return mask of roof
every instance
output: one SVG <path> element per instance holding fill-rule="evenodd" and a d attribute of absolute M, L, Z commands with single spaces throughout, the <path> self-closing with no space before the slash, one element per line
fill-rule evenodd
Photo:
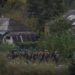
<path fill-rule="evenodd" d="M 73 26 L 74 24 L 75 26 L 75 10 L 69 10 L 66 14 L 67 19 L 71 21 Z"/>
<path fill-rule="evenodd" d="M 72 25 L 75 25 L 75 22 L 73 22 Z"/>
<path fill-rule="evenodd" d="M 22 35 L 34 35 L 39 36 L 35 34 L 37 33 L 33 32 L 11 32 L 6 35 L 9 35 L 13 36 Z"/>
<path fill-rule="evenodd" d="M 73 15 L 75 15 L 75 10 L 69 10 L 66 14 L 66 16 Z"/>
<path fill-rule="evenodd" d="M 70 20 L 74 20 L 75 19 L 75 15 L 69 15 L 68 18 Z"/>
<path fill-rule="evenodd" d="M 70 21 L 75 20 L 75 10 L 69 10 L 66 14 L 67 17 Z"/>
<path fill-rule="evenodd" d="M 26 27 L 22 24 L 17 21 L 14 20 L 9 18 L 0 18 L 0 34 L 5 34 L 7 32 L 27 32 L 31 31 L 31 29 L 27 27 Z"/>

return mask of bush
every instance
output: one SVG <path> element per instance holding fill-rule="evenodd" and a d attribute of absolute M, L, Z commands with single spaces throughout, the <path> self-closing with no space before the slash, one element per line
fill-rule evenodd
<path fill-rule="evenodd" d="M 75 60 L 72 60 L 72 61 L 69 68 L 69 73 L 70 71 L 69 75 L 75 75 Z"/>
<path fill-rule="evenodd" d="M 8 43 L 4 44 L 2 43 L 0 46 L 0 52 L 2 52 L 11 51 L 13 47 L 13 45 L 9 45 Z"/>
<path fill-rule="evenodd" d="M 38 44 L 38 41 L 34 42 L 30 41 L 30 42 L 18 43 L 16 43 L 16 45 L 23 48 L 23 47 L 26 48 L 32 48 L 30 47 L 35 48 L 36 48 Z"/>

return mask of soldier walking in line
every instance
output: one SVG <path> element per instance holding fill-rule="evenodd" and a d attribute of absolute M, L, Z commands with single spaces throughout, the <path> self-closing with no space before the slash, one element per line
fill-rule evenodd
<path fill-rule="evenodd" d="M 28 64 L 32 59 L 32 55 L 30 51 L 28 51 L 24 54 L 26 54 L 25 57 L 27 61 Z"/>
<path fill-rule="evenodd" d="M 38 54 L 38 58 L 39 62 L 43 62 L 44 60 L 44 52 L 42 51 L 41 50 Z"/>
<path fill-rule="evenodd" d="M 38 58 L 38 53 L 39 52 L 35 51 L 33 53 L 33 61 L 36 62 L 37 62 Z"/>
<path fill-rule="evenodd" d="M 67 58 L 71 60 L 73 56 L 72 50 L 71 52 L 70 50 L 67 54 Z"/>
<path fill-rule="evenodd" d="M 59 57 L 59 53 L 60 52 L 56 51 L 54 53 L 54 60 L 56 65 L 58 65 Z"/>
<path fill-rule="evenodd" d="M 14 59 L 18 57 L 18 53 L 16 49 L 13 49 L 12 52 L 12 59 Z"/>
<path fill-rule="evenodd" d="M 49 54 L 48 50 L 45 50 L 44 56 L 45 62 L 48 62 L 50 58 L 50 52 Z"/>
<path fill-rule="evenodd" d="M 21 57 L 25 57 L 25 52 L 22 50 L 20 50 L 19 55 Z"/>
<path fill-rule="evenodd" d="M 10 52 L 9 51 L 6 53 L 6 57 L 9 59 L 11 59 L 12 56 Z"/>

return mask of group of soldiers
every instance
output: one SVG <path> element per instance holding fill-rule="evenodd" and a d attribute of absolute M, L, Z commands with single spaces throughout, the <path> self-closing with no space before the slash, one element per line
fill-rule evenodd
<path fill-rule="evenodd" d="M 59 52 L 57 51 L 55 51 L 51 53 L 47 50 L 41 51 L 43 50 L 37 51 L 32 51 L 34 52 L 28 51 L 30 50 L 24 51 L 22 50 L 18 51 L 14 49 L 13 48 L 12 52 L 8 52 L 7 54 L 7 58 L 12 58 L 13 59 L 17 58 L 22 57 L 29 61 L 40 62 L 47 62 L 51 59 L 52 59 L 56 62 L 54 63 L 57 63 L 59 59 Z"/>

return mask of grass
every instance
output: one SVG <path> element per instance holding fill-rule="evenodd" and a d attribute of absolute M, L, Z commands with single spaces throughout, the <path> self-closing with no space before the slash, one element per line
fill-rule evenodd
<path fill-rule="evenodd" d="M 26 61 L 23 57 L 23 59 L 18 58 L 13 60 L 9 60 L 4 57 L 0 57 L 0 75 L 68 75 L 68 65 L 65 64 L 61 66 L 57 67 L 53 62 L 45 63 L 32 63 L 31 61 L 28 65 L 25 61 Z"/>

